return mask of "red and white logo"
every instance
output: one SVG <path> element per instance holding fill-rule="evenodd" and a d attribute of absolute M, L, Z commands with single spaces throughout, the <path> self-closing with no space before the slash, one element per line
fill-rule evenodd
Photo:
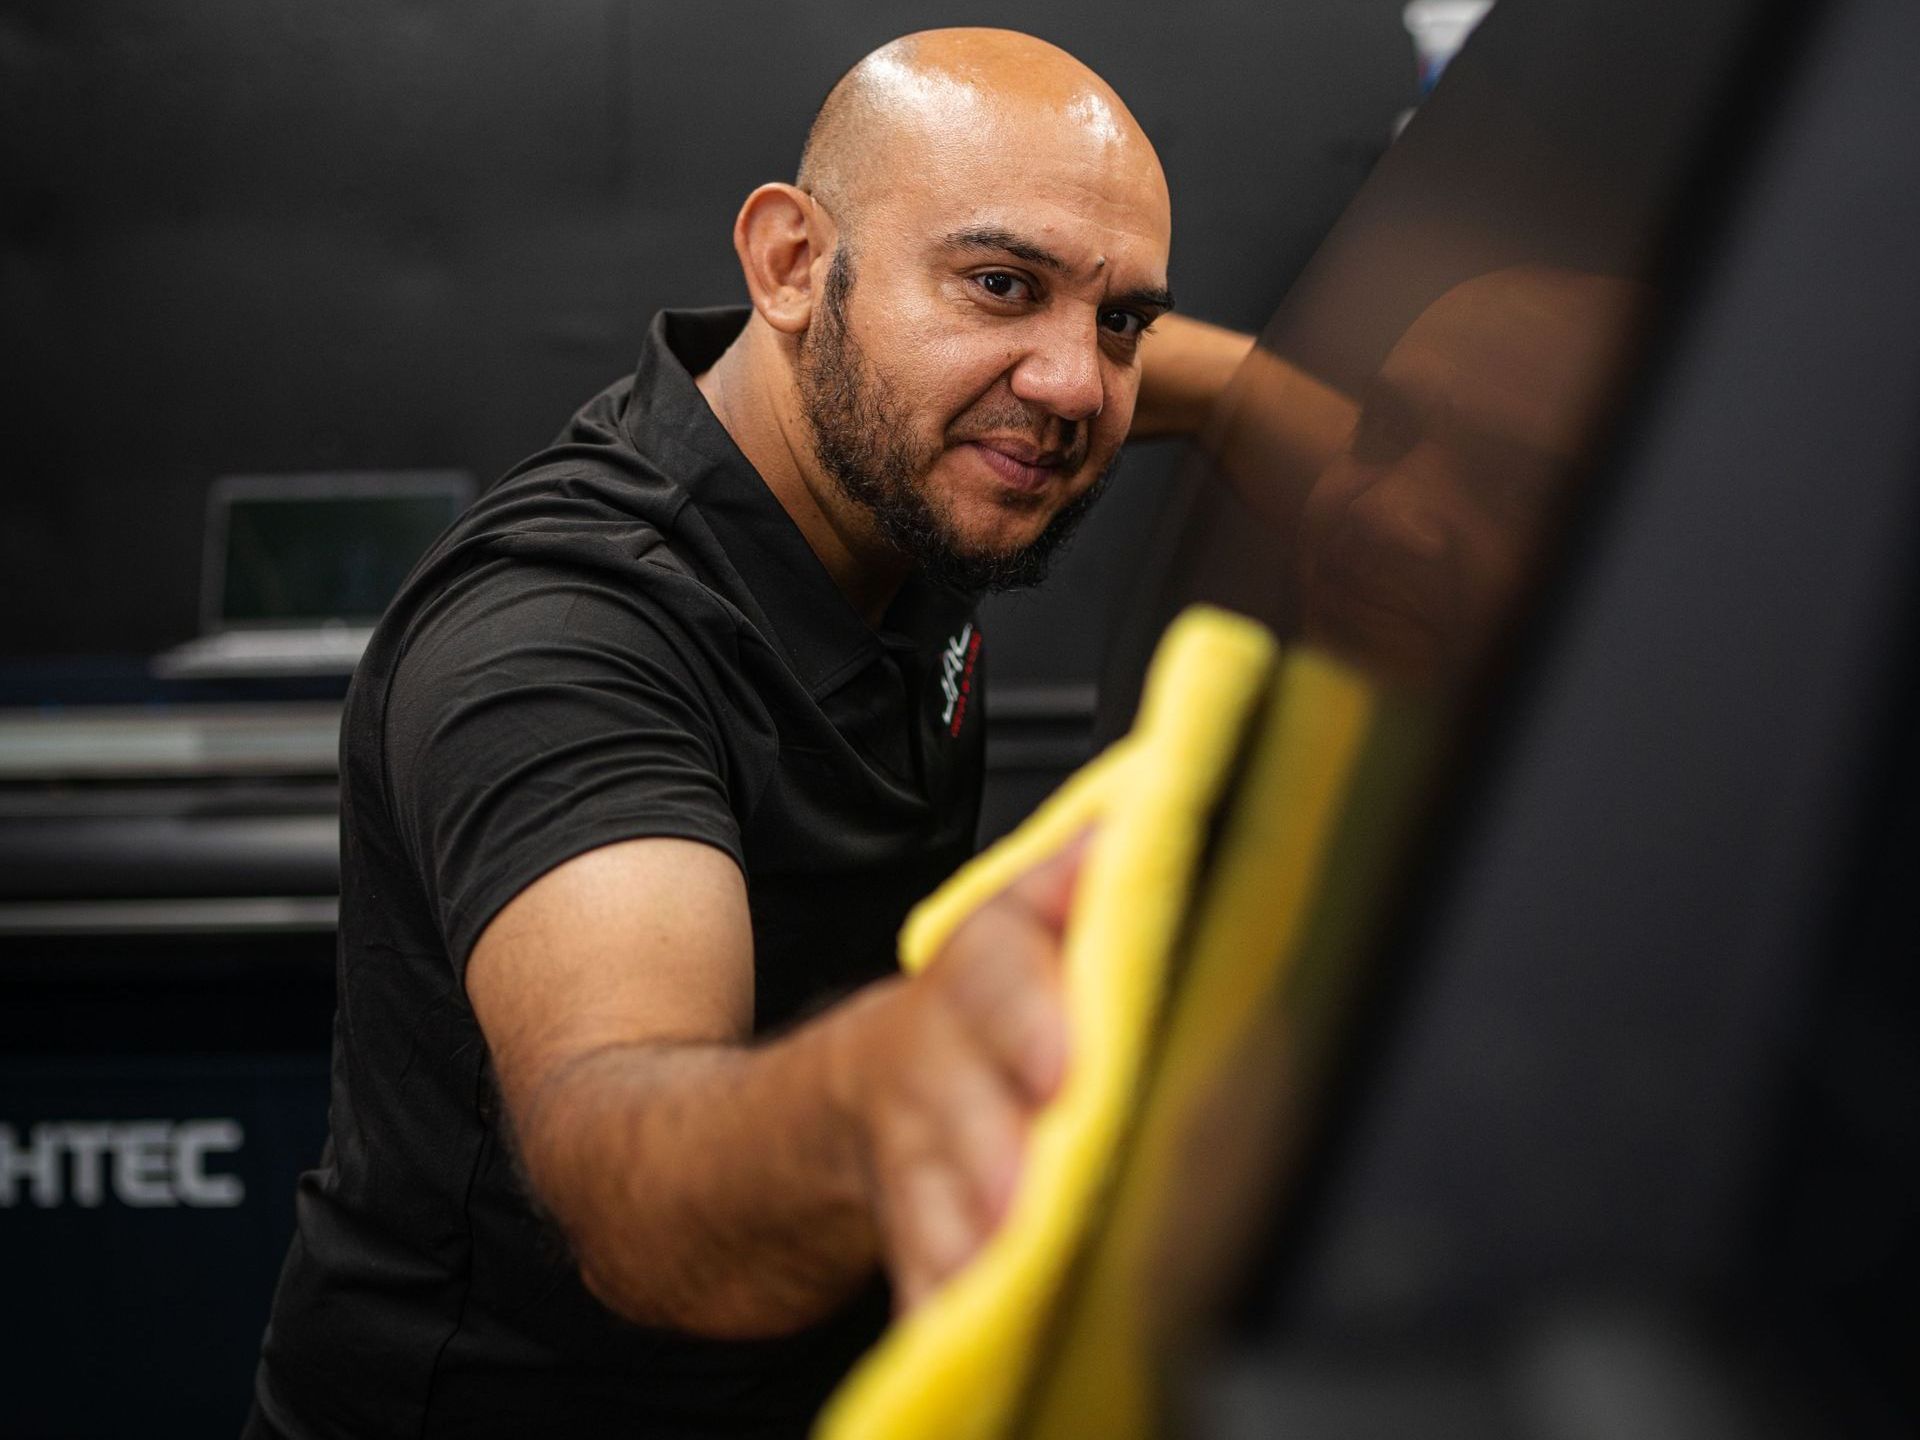
<path fill-rule="evenodd" d="M 969 623 L 948 641 L 942 651 L 940 684 L 944 700 L 941 719 L 950 737 L 957 737 L 962 728 L 971 697 L 974 677 L 982 645 L 982 638 L 973 623 Z"/>

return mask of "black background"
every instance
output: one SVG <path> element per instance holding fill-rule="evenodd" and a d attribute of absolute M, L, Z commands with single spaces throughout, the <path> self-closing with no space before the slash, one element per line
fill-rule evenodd
<path fill-rule="evenodd" d="M 0 20 L 0 397 L 0 573 L 7 575 L 0 655 L 146 654 L 195 632 L 204 491 L 218 474 L 378 468 L 467 468 L 483 484 L 547 439 L 586 396 L 628 369 L 657 306 L 732 303 L 744 298 L 728 236 L 736 206 L 755 183 L 791 176 L 811 110 L 849 63 L 891 35 L 940 23 L 1012 24 L 1063 44 L 1107 76 L 1160 146 L 1177 210 L 1172 280 L 1185 310 L 1255 329 L 1382 150 L 1417 78 L 1398 0 L 1181 3 L 669 5 L 582 0 L 423 0 L 326 4 L 232 0 L 163 7 L 108 0 L 9 5 Z M 1159 445 L 1134 455 L 1101 515 L 1043 593 L 996 602 L 985 627 L 999 680 L 1090 681 L 1109 602 L 1122 595 L 1175 458 Z"/>

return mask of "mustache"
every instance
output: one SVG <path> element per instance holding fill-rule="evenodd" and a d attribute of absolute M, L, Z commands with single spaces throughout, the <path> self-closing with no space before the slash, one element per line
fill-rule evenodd
<path fill-rule="evenodd" d="M 1085 423 L 1060 421 L 1057 417 L 1036 417 L 1017 401 L 1010 405 L 989 405 L 966 413 L 948 430 L 948 445 L 1013 439 L 1031 447 L 1038 457 L 1033 463 L 1055 466 L 1067 474 L 1077 473 L 1087 460 L 1090 444 L 1090 429 Z"/>

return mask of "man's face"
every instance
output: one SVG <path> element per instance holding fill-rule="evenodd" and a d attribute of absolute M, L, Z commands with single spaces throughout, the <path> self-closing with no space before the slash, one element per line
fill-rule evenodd
<path fill-rule="evenodd" d="M 1613 388 L 1618 342 L 1632 307 L 1623 282 L 1518 271 L 1496 273 L 1456 288 L 1427 310 L 1395 346 L 1364 395 L 1352 438 L 1309 491 L 1300 514 L 1298 578 L 1302 628 L 1308 636 L 1402 682 L 1426 685 L 1464 678 L 1503 628 L 1550 519 L 1581 467 L 1595 421 Z"/>
<path fill-rule="evenodd" d="M 1084 122 L 1047 126 L 1044 113 L 1012 137 L 1006 119 L 984 122 L 975 144 L 947 146 L 843 226 L 814 317 L 801 341 L 797 380 L 822 469 L 844 499 L 866 512 L 881 540 L 947 583 L 974 590 L 1032 583 L 1095 498 L 1129 428 L 1138 381 L 1138 335 L 1166 306 L 1166 202 L 1156 163 L 1140 148 L 1088 136 Z"/>

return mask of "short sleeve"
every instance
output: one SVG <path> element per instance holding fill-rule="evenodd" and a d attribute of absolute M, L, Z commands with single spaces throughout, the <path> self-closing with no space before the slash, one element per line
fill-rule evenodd
<path fill-rule="evenodd" d="M 385 777 L 391 815 L 435 916 L 457 974 L 485 926 L 513 897 L 554 867 L 593 848 L 637 837 L 679 837 L 715 845 L 744 866 L 738 817 L 730 798 L 730 763 L 711 664 L 693 629 L 663 611 L 656 600 L 590 575 L 500 562 L 466 574 L 420 613 L 393 673 L 384 715 Z"/>

